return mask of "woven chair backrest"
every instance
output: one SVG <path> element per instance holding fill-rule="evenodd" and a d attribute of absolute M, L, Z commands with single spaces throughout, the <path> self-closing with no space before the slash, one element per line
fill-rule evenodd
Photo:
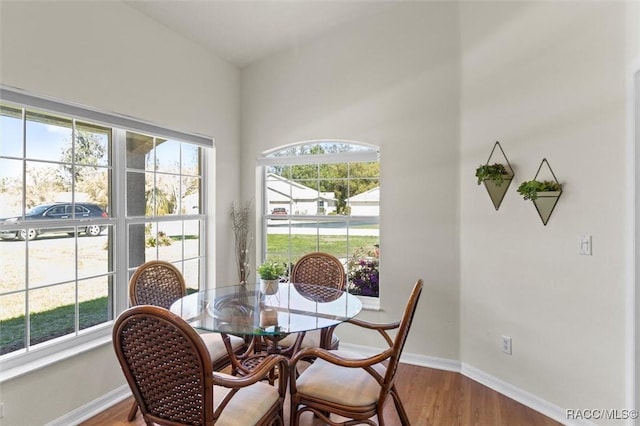
<path fill-rule="evenodd" d="M 213 424 L 213 373 L 207 350 L 194 329 L 183 320 L 169 311 L 155 306 L 137 306 L 129 309 L 119 316 L 113 328 L 113 345 L 123 371 L 143 415 L 151 419 L 161 419 L 164 425 L 167 421 L 182 424 L 202 425 Z"/>
<path fill-rule="evenodd" d="M 186 293 L 186 286 L 185 281 L 180 271 L 172 264 L 166 261 L 154 260 L 145 263 L 138 267 L 130 279 L 129 289 L 130 295 L 130 302 L 132 306 L 143 305 L 151 305 L 158 306 L 168 309 L 177 300 L 183 297 Z"/>
<path fill-rule="evenodd" d="M 290 282 L 295 283 L 320 285 L 335 288 L 340 290 L 344 290 L 346 282 L 346 278 L 344 266 L 340 260 L 331 254 L 322 252 L 309 253 L 301 257 L 295 264 L 291 272 Z"/>

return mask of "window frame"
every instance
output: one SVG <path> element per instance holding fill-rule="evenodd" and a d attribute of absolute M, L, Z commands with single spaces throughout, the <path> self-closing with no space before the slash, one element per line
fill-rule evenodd
<path fill-rule="evenodd" d="M 129 242 L 126 231 L 128 224 L 125 208 L 126 192 L 126 147 L 124 141 L 118 134 L 130 131 L 195 145 L 201 148 L 200 155 L 200 214 L 173 215 L 163 221 L 198 220 L 200 224 L 200 244 L 199 287 L 206 285 L 206 276 L 207 254 L 205 250 L 207 243 L 207 218 L 206 204 L 208 186 L 206 177 L 208 173 L 207 162 L 209 155 L 205 148 L 215 149 L 213 138 L 195 133 L 189 133 L 170 129 L 130 117 L 106 112 L 72 103 L 29 93 L 25 91 L 6 86 L 0 84 L 0 102 L 21 108 L 58 116 L 70 117 L 75 121 L 112 128 L 111 143 L 111 163 L 108 167 L 111 171 L 110 182 L 110 210 L 108 218 L 96 220 L 96 223 L 112 226 L 112 246 L 113 268 L 110 272 L 113 276 L 113 301 L 110 307 L 113 317 L 105 322 L 16 351 L 0 356 L 0 383 L 22 375 L 85 351 L 110 343 L 112 325 L 115 318 L 128 307 L 128 284 L 130 272 L 128 265 Z M 65 220 L 65 225 L 76 226 L 85 222 L 78 219 Z M 24 225 L 7 225 L 3 229 L 24 227 Z M 30 226 L 37 226 L 34 220 Z M 152 218 L 141 218 L 146 221 Z"/>
<path fill-rule="evenodd" d="M 380 150 L 378 146 L 357 141 L 334 139 L 323 139 L 321 140 L 308 140 L 276 148 L 262 153 L 256 160 L 256 174 L 260 182 L 257 197 L 260 201 L 259 206 L 256 210 L 257 220 L 257 227 L 260 231 L 256 252 L 257 265 L 266 259 L 267 245 L 267 230 L 270 219 L 282 219 L 282 215 L 272 214 L 269 210 L 267 191 L 267 184 L 268 168 L 272 166 L 305 165 L 378 162 L 380 165 Z M 360 147 L 365 149 L 338 153 L 310 154 L 294 156 L 271 156 L 275 153 L 284 151 L 295 147 L 326 143 Z M 293 220 L 317 221 L 318 223 L 335 220 L 335 216 L 319 215 L 295 215 L 288 207 L 286 219 Z M 380 295 L 376 297 L 363 296 L 357 295 L 363 305 L 363 309 L 372 310 L 381 310 Z M 349 215 L 344 217 L 344 222 L 363 220 L 371 220 L 372 216 L 359 216 Z M 375 218 L 379 227 L 380 224 L 380 212 Z M 380 176 L 378 176 L 378 182 L 380 187 Z M 346 179 L 358 179 L 355 177 Z"/>
<path fill-rule="evenodd" d="M 182 162 L 178 173 L 144 167 L 143 169 L 128 166 L 125 158 L 124 169 L 121 174 L 125 187 L 130 176 L 138 174 L 146 175 L 153 174 L 153 189 L 157 188 L 158 176 L 169 176 L 181 178 L 198 179 L 199 183 L 199 214 L 158 214 L 157 210 L 150 214 L 130 214 L 128 205 L 129 200 L 125 191 L 122 199 L 125 223 L 127 255 L 132 248 L 130 226 L 141 225 L 146 226 L 153 223 L 158 227 L 163 224 L 180 222 L 184 229 L 185 222 L 198 221 L 198 255 L 185 258 L 184 244 L 182 248 L 182 256 L 180 260 L 170 260 L 185 276 L 184 263 L 195 260 L 199 262 L 198 273 L 198 288 L 202 288 L 205 284 L 206 270 L 205 266 L 207 261 L 206 250 L 206 193 L 205 162 L 206 152 L 202 149 L 199 153 L 198 175 L 182 173 Z M 142 135 L 153 139 L 154 160 L 156 158 L 157 140 L 170 140 L 162 136 L 152 135 Z M 130 265 L 131 257 L 127 256 L 128 277 L 130 277 L 139 265 Z M 127 134 L 134 133 L 140 136 L 140 132 L 124 131 L 123 140 L 128 141 Z M 156 248 L 156 259 L 159 259 L 159 244 Z M 181 144 L 189 142 L 171 140 Z M 187 280 L 187 289 L 192 288 Z M 144 259 L 146 261 L 155 259 Z M 182 240 L 183 245 L 186 240 Z"/>

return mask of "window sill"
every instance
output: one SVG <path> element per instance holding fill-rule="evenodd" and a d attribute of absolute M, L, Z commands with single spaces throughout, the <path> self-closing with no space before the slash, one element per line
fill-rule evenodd
<path fill-rule="evenodd" d="M 379 311 L 381 310 L 379 297 L 378 297 L 357 296 L 360 301 L 361 301 L 363 310 Z"/>
<path fill-rule="evenodd" d="M 111 343 L 111 335 L 109 326 L 108 333 L 98 332 L 83 336 L 82 341 L 67 342 L 64 348 L 60 349 L 60 345 L 50 345 L 41 349 L 36 349 L 28 353 L 21 353 L 14 356 L 9 356 L 0 362 L 0 383 L 11 380 L 49 366 L 60 361 L 65 360 L 101 346 Z"/>

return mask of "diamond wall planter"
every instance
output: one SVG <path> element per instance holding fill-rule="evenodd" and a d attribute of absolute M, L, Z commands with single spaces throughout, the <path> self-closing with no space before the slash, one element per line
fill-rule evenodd
<path fill-rule="evenodd" d="M 495 180 L 491 179 L 485 179 L 483 183 L 485 187 L 496 210 L 498 210 L 507 191 L 513 179 L 513 173 L 505 176 L 501 185 L 496 184 Z"/>
<path fill-rule="evenodd" d="M 533 200 L 533 202 L 545 227 L 555 207 L 560 196 L 562 191 L 548 191 L 544 192 L 539 192 L 537 199 Z"/>
<path fill-rule="evenodd" d="M 546 158 L 543 159 L 533 180 L 528 182 L 523 182 L 517 191 L 524 195 L 524 191 L 523 186 L 533 183 L 536 185 L 543 185 L 547 187 L 554 186 L 558 188 L 558 190 L 541 191 L 536 192 L 535 195 L 526 195 L 525 198 L 530 197 L 544 225 L 546 226 L 551 215 L 562 193 L 562 188 L 551 168 Z M 537 180 L 543 166 L 547 166 L 549 176 L 554 180 L 546 179 L 542 181 Z"/>

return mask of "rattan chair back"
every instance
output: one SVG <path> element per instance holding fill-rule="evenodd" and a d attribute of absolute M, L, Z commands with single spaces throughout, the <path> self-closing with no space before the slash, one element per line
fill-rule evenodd
<path fill-rule="evenodd" d="M 302 256 L 295 264 L 290 275 L 290 283 L 311 284 L 332 287 L 340 290 L 344 290 L 346 282 L 346 276 L 344 267 L 341 261 L 331 254 L 322 252 L 313 252 Z"/>
<path fill-rule="evenodd" d="M 112 339 L 115 352 L 123 372 L 146 423 L 170 426 L 185 425 L 211 426 L 219 422 L 224 424 L 283 425 L 283 403 L 287 386 L 287 359 L 279 355 L 270 355 L 243 379 L 214 373 L 208 351 L 198 332 L 179 316 L 163 308 L 149 305 L 140 305 L 128 309 L 116 319 L 113 329 Z M 277 389 L 263 381 L 273 376 L 275 368 L 279 373 Z M 219 398 L 214 398 L 214 392 L 220 392 Z M 243 388 L 254 388 L 245 392 Z"/>
<path fill-rule="evenodd" d="M 114 348 L 123 371 L 145 420 L 161 424 L 172 422 L 177 424 L 208 425 L 214 424 L 213 414 L 213 384 L 212 367 L 207 350 L 194 329 L 175 314 L 155 306 L 137 306 L 126 311 L 116 320 L 113 330 L 113 340 Z"/>
<path fill-rule="evenodd" d="M 174 265 L 168 262 L 159 260 L 153 260 L 142 264 L 132 275 L 129 286 L 130 302 L 131 306 L 146 305 L 152 305 L 167 309 L 176 301 L 186 295 L 186 285 L 182 274 Z M 220 370 L 231 363 L 231 359 L 227 354 L 224 341 L 218 333 L 205 333 L 201 335 L 209 352 L 213 370 Z M 239 337 L 231 336 L 231 343 L 234 350 L 240 353 L 244 351 L 245 345 Z M 133 402 L 127 419 L 131 421 L 135 418 L 137 411 L 137 404 Z"/>
<path fill-rule="evenodd" d="M 180 271 L 172 264 L 168 262 L 159 260 L 153 260 L 145 263 L 138 267 L 133 274 L 130 280 L 129 286 L 130 302 L 131 306 L 144 305 L 151 305 L 158 306 L 168 309 L 177 300 L 183 297 L 186 293 L 186 286 L 185 281 Z"/>
<path fill-rule="evenodd" d="M 292 268 L 289 281 L 293 284 L 301 295 L 316 302 L 329 302 L 340 297 L 341 293 L 335 291 L 336 289 L 341 291 L 345 290 L 346 282 L 345 269 L 341 261 L 333 255 L 323 252 L 312 252 L 302 256 Z M 339 340 L 333 333 L 335 326 L 320 329 L 319 343 L 320 347 L 337 349 Z M 298 339 L 297 343 L 291 345 L 291 353 L 297 351 L 300 345 L 305 345 L 304 341 Z"/>

